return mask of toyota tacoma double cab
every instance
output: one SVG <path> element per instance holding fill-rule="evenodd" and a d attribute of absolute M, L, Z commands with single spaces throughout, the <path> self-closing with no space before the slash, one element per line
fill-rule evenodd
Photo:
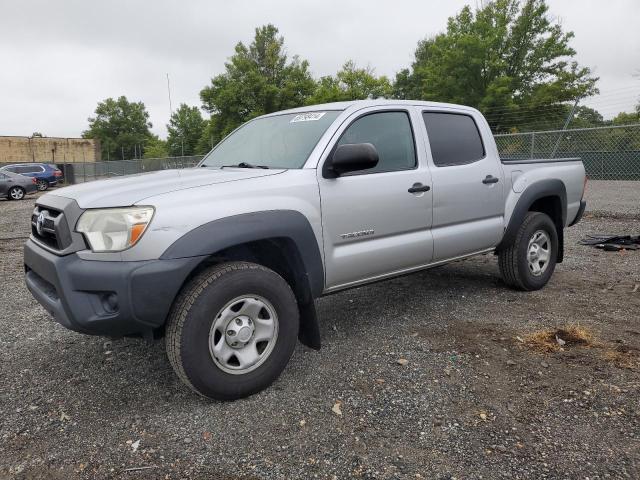
<path fill-rule="evenodd" d="M 320 338 L 314 299 L 345 289 L 437 266 L 474 255 L 495 252 L 505 284 L 525 292 L 542 288 L 563 258 L 564 228 L 579 221 L 584 210 L 585 169 L 579 159 L 542 160 L 501 160 L 487 122 L 476 109 L 456 105 L 413 101 L 367 100 L 305 107 L 264 115 L 244 124 L 221 141 L 196 168 L 145 173 L 67 187 L 39 198 L 31 218 L 32 230 L 24 251 L 26 284 L 37 301 L 63 326 L 81 333 L 108 336 L 140 336 L 151 339 L 164 337 L 169 361 L 180 379 L 197 394 L 227 401 L 249 395 L 268 387 L 284 370 L 298 341 L 317 350 Z"/>

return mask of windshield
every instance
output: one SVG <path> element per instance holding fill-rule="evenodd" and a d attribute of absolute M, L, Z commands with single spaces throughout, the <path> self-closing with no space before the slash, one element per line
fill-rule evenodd
<path fill-rule="evenodd" d="M 285 114 L 256 119 L 247 123 L 228 136 L 211 151 L 203 160 L 201 166 L 212 167 L 235 166 L 259 166 L 264 168 L 297 169 L 302 167 L 322 135 L 341 112 L 337 111 L 315 111 L 313 112 Z"/>

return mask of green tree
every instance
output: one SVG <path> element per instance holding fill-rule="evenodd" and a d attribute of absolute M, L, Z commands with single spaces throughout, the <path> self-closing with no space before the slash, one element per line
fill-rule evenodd
<path fill-rule="evenodd" d="M 579 106 L 576 110 L 574 117 L 571 122 L 569 128 L 586 128 L 604 126 L 605 122 L 602 115 L 596 110 L 586 106 Z"/>
<path fill-rule="evenodd" d="M 532 119 L 540 120 L 546 118 L 561 125 L 568 106 L 564 103 L 595 94 L 597 78 L 591 76 L 591 71 L 571 59 L 577 52 L 569 45 L 573 32 L 563 32 L 561 25 L 551 19 L 545 0 L 493 0 L 474 12 L 467 5 L 457 16 L 449 18 L 446 32 L 419 42 L 411 68 L 400 71 L 395 78 L 394 93 L 398 97 L 450 102 L 470 105 L 482 110 L 494 130 L 503 131 L 520 128 Z"/>
<path fill-rule="evenodd" d="M 343 65 L 341 70 L 334 76 L 327 76 L 323 77 L 317 82 L 315 92 L 307 101 L 308 104 L 315 104 L 341 101 L 358 100 L 362 99 L 388 97 L 392 96 L 392 87 L 386 76 L 376 77 L 372 68 L 357 68 L 356 64 L 350 59 Z"/>
<path fill-rule="evenodd" d="M 100 139 L 102 158 L 113 160 L 142 156 L 141 150 L 152 135 L 149 129 L 152 127 L 145 105 L 141 102 L 129 102 L 125 96 L 121 96 L 116 100 L 109 98 L 99 103 L 95 111 L 95 116 L 89 118 L 89 128 L 81 134 L 85 138 Z"/>
<path fill-rule="evenodd" d="M 199 143 L 201 147 L 210 143 L 212 138 L 215 143 L 245 121 L 260 115 L 284 109 L 302 106 L 314 90 L 315 83 L 309 71 L 309 63 L 295 56 L 289 61 L 285 52 L 283 37 L 278 35 L 278 29 L 271 24 L 255 29 L 255 37 L 248 47 L 241 42 L 236 45 L 234 54 L 225 65 L 226 72 L 211 79 L 211 84 L 203 89 L 200 94 L 204 110 L 211 114 L 212 122 L 204 135 L 208 136 Z"/>
<path fill-rule="evenodd" d="M 164 158 L 169 156 L 169 151 L 167 145 L 167 141 L 160 139 L 157 135 L 153 135 L 147 139 L 144 149 L 144 158 Z"/>
<path fill-rule="evenodd" d="M 627 112 L 621 112 L 613 118 L 612 123 L 614 125 L 621 125 L 636 124 L 640 123 L 640 102 L 636 107 L 634 112 L 631 113 Z"/>
<path fill-rule="evenodd" d="M 167 142 L 169 152 L 171 156 L 190 155 L 195 155 L 198 150 L 198 143 L 203 134 L 205 126 L 205 122 L 198 107 L 190 107 L 185 104 L 181 104 L 177 110 L 171 116 L 170 121 L 167 126 L 168 134 Z"/>
<path fill-rule="evenodd" d="M 33 138 L 42 138 L 45 136 L 40 132 L 33 132 L 31 136 Z"/>
<path fill-rule="evenodd" d="M 205 124 L 203 130 L 203 132 L 198 142 L 196 149 L 196 154 L 203 155 L 209 152 L 221 138 L 219 138 L 219 130 L 217 125 L 218 117 L 213 115 L 209 120 L 205 120 Z"/>

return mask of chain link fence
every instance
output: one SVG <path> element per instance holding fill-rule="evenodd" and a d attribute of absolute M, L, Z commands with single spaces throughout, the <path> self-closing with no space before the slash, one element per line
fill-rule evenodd
<path fill-rule="evenodd" d="M 592 179 L 615 180 L 640 180 L 640 124 L 631 125 L 507 134 L 498 134 L 494 136 L 501 159 L 537 159 L 570 158 L 577 157 L 583 160 L 588 177 Z M 55 163 L 63 171 L 66 184 L 81 183 L 94 180 L 167 169 L 195 167 L 203 156 L 175 157 L 97 162 Z"/>
<path fill-rule="evenodd" d="M 66 184 L 73 184 L 108 178 L 141 173 L 168 169 L 185 168 L 190 168 L 196 166 L 203 157 L 201 156 L 187 156 L 183 157 L 173 157 L 146 159 L 124 160 L 118 160 L 102 162 L 85 162 L 63 163 L 55 163 L 62 170 Z"/>
<path fill-rule="evenodd" d="M 536 159 L 569 158 L 576 157 L 581 158 L 584 163 L 587 175 L 591 179 L 616 180 L 640 180 L 640 124 L 630 125 L 523 133 L 509 134 L 499 134 L 494 136 L 502 159 Z"/>

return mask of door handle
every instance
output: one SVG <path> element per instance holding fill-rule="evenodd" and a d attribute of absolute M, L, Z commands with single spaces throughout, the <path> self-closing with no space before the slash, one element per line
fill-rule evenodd
<path fill-rule="evenodd" d="M 498 179 L 500 178 L 494 177 L 491 175 L 487 175 L 482 181 L 483 184 L 491 184 L 496 183 L 500 180 Z"/>
<path fill-rule="evenodd" d="M 413 193 L 426 192 L 430 190 L 430 186 L 424 185 L 420 183 L 414 183 L 413 186 L 408 189 L 408 193 Z"/>

